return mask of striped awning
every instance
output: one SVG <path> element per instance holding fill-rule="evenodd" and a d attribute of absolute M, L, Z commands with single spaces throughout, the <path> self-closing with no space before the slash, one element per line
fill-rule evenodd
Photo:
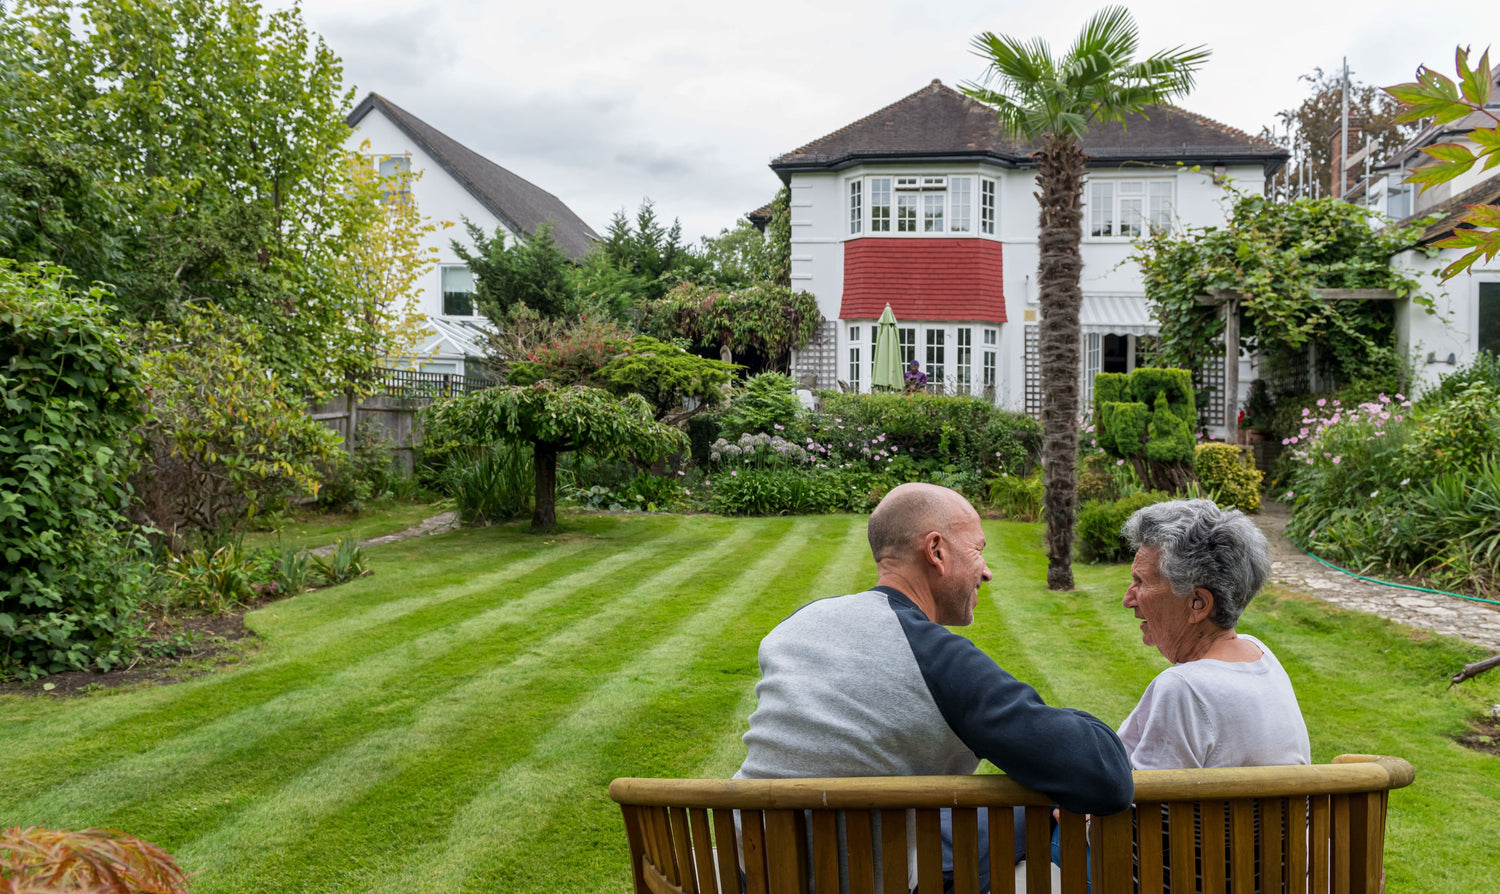
<path fill-rule="evenodd" d="M 1144 296 L 1132 295 L 1084 295 L 1080 309 L 1080 326 L 1083 333 L 1144 336 L 1158 334 L 1157 322 L 1152 318 L 1147 300 Z"/>

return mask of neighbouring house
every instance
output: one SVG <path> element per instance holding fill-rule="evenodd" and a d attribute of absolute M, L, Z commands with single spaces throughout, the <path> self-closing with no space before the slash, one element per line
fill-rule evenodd
<path fill-rule="evenodd" d="M 1443 284 L 1436 274 L 1464 253 L 1455 249 L 1443 249 L 1430 258 L 1423 249 L 1404 252 L 1391 259 L 1393 265 L 1417 276 L 1434 305 L 1434 314 L 1406 299 L 1397 303 L 1396 326 L 1398 345 L 1412 363 L 1416 392 L 1436 384 L 1441 376 L 1472 361 L 1481 349 L 1500 355 L 1500 257 L 1486 264 L 1483 260 Z M 1454 180 L 1418 193 L 1418 187 L 1404 182 L 1412 172 L 1434 161 L 1421 150 L 1439 143 L 1454 142 L 1477 148 L 1470 136 L 1475 127 L 1495 127 L 1495 119 L 1478 112 L 1451 123 L 1427 126 L 1391 157 L 1371 169 L 1370 177 L 1350 191 L 1350 201 L 1360 202 L 1402 226 L 1432 217 L 1420 241 L 1424 248 L 1453 234 L 1473 205 L 1500 205 L 1500 167 L 1484 170 L 1481 163 Z M 1500 83 L 1497 79 L 1497 90 L 1487 109 L 1500 116 Z M 1351 165 L 1358 162 L 1351 152 Z"/>
<path fill-rule="evenodd" d="M 1038 234 L 1034 145 L 999 135 L 995 112 L 935 80 L 915 93 L 773 160 L 771 167 L 791 190 L 792 287 L 815 295 L 826 322 L 818 343 L 794 355 L 792 373 L 808 383 L 868 392 L 876 320 L 888 302 L 898 319 L 903 362 L 918 359 L 934 390 L 983 396 L 1003 406 L 1040 413 L 1040 379 L 1036 354 Z M 1156 333 L 1139 270 L 1129 259 L 1133 241 L 1149 228 L 1211 225 L 1227 219 L 1226 178 L 1255 191 L 1288 159 L 1285 149 L 1177 107 L 1158 107 L 1121 124 L 1095 124 L 1082 140 L 1090 161 L 1083 199 L 1082 304 L 1084 406 L 1088 404 L 1094 372 L 1133 370 L 1144 341 Z M 1205 358 L 1201 371 L 1218 404 L 1202 408 L 1205 419 L 1223 419 L 1223 358 Z"/>
<path fill-rule="evenodd" d="M 372 92 L 347 117 L 351 131 L 345 143 L 350 151 L 364 154 L 382 175 L 393 177 L 407 171 L 421 176 L 410 186 L 422 214 L 434 220 L 458 224 L 466 217 L 491 234 L 499 225 L 510 239 L 526 240 L 542 225 L 551 222 L 556 243 L 570 258 L 580 262 L 600 236 L 557 197 L 471 150 L 380 95 Z M 424 245 L 438 248 L 438 263 L 420 284 L 419 310 L 428 318 L 426 337 L 416 356 L 404 362 L 428 373 L 474 374 L 482 351 L 482 329 L 488 325 L 473 303 L 474 276 L 452 250 L 451 239 L 468 240 L 465 231 L 460 226 L 430 233 Z"/>

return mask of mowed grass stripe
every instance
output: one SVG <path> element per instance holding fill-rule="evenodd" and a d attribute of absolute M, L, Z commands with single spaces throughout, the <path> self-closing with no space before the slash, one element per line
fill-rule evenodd
<path fill-rule="evenodd" d="M 606 679 L 577 708 L 545 732 L 525 760 L 500 770 L 480 793 L 455 815 L 440 846 L 415 852 L 399 874 L 382 879 L 369 890 L 397 892 L 452 892 L 465 889 L 477 866 L 525 849 L 526 842 L 545 824 L 559 802 L 579 797 L 581 787 L 597 797 L 594 767 L 602 743 L 637 721 L 641 707 L 661 694 L 687 683 L 687 671 L 698 652 L 714 642 L 729 621 L 749 608 L 758 596 L 774 584 L 779 573 L 805 549 L 815 549 L 806 536 L 816 523 L 800 519 L 783 537 L 696 612 L 682 619 L 673 632 Z M 485 877 L 476 881 L 492 890 L 500 880 Z"/>
<path fill-rule="evenodd" d="M 5 753 L 0 755 L 0 778 L 44 778 L 54 774 L 54 768 L 87 766 L 114 749 L 116 741 L 132 741 L 142 746 L 195 728 L 237 707 L 244 707 L 347 666 L 356 652 L 406 642 L 420 627 L 408 623 L 416 613 L 442 613 L 449 602 L 488 593 L 486 588 L 526 579 L 531 586 L 553 576 L 582 574 L 576 557 L 588 544 L 568 544 L 553 555 L 533 555 L 446 593 L 441 598 L 403 597 L 362 612 L 350 608 L 361 604 L 360 589 L 386 589 L 392 584 L 377 577 L 280 603 L 248 616 L 247 623 L 253 629 L 261 626 L 257 617 L 288 611 L 299 601 L 320 603 L 319 611 L 344 611 L 348 626 L 322 625 L 304 638 L 297 637 L 295 648 L 265 648 L 250 667 L 185 683 L 96 700 L 91 711 L 68 711 L 57 705 L 49 713 L 63 718 L 67 728 L 60 731 L 33 715 L 18 723 L 19 733 L 7 728 Z M 361 637 L 380 626 L 389 634 L 381 639 Z M 432 618 L 426 627 L 452 622 L 451 615 Z M 272 634 L 276 647 L 289 634 Z M 34 714 L 20 704 L 13 706 L 27 714 Z M 473 611 L 483 611 L 484 600 Z"/>
<path fill-rule="evenodd" d="M 476 789 L 505 755 L 492 751 L 480 754 L 465 743 L 483 740 L 488 726 L 522 726 L 510 748 L 521 758 L 546 726 L 569 708 L 567 688 L 577 688 L 575 699 L 586 694 L 596 678 L 562 679 L 558 667 L 575 663 L 571 656 L 606 653 L 601 647 L 627 629 L 634 637 L 655 612 L 668 619 L 676 614 L 671 598 L 717 565 L 737 566 L 765 548 L 753 526 L 741 526 L 703 552 L 674 552 L 677 561 L 662 573 L 633 575 L 630 590 L 616 592 L 599 610 L 581 619 L 537 618 L 552 634 L 506 664 L 496 666 L 436 700 L 431 700 L 405 725 L 381 730 L 324 761 L 279 790 L 275 797 L 179 849 L 184 861 L 215 887 L 247 886 L 267 870 L 275 873 L 283 860 L 299 866 L 298 852 L 309 846 L 319 850 L 340 833 L 321 834 L 324 827 L 355 826 L 358 838 L 368 834 L 366 803 L 389 807 L 391 798 L 419 799 L 426 807 L 451 815 L 464 788 Z M 602 676 L 616 671 L 609 666 L 590 669 Z M 378 850 L 380 840 L 366 844 Z"/>
<path fill-rule="evenodd" d="M 802 603 L 820 598 L 857 592 L 874 584 L 875 570 L 868 544 L 866 522 L 862 519 L 840 519 L 847 524 L 836 550 L 812 579 Z M 720 719 L 722 730 L 713 743 L 709 755 L 692 767 L 678 766 L 664 769 L 664 773 L 690 778 L 724 778 L 732 775 L 744 760 L 746 751 L 741 737 L 748 727 L 748 717 L 757 705 L 754 684 L 759 681 L 758 663 L 739 696 Z M 761 624 L 758 636 L 754 630 L 747 636 L 738 637 L 742 648 L 748 645 L 754 664 L 760 640 L 775 625 Z"/>
<path fill-rule="evenodd" d="M 447 655 L 505 627 L 517 628 L 517 647 L 536 631 L 521 625 L 576 594 L 598 575 L 606 575 L 643 564 L 665 548 L 659 541 L 643 551 L 606 554 L 582 568 L 471 617 L 444 624 L 408 640 L 397 639 L 382 650 L 345 665 L 329 665 L 326 674 L 312 674 L 295 688 L 266 693 L 269 697 L 244 707 L 219 703 L 207 694 L 195 714 L 217 707 L 228 712 L 156 743 L 151 748 L 121 757 L 73 778 L 69 783 L 38 794 L 23 810 L 39 822 L 79 822 L 77 810 L 103 796 L 107 802 L 119 805 L 163 799 L 174 786 L 197 786 L 219 766 L 240 751 L 252 750 L 260 739 L 273 736 L 294 737 L 300 724 L 335 736 L 343 734 L 335 716 L 352 705 L 358 708 L 389 697 L 389 687 L 415 673 L 419 665 L 441 660 Z"/>

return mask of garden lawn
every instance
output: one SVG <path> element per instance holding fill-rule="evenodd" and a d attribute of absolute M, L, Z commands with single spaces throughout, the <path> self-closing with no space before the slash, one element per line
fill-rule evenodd
<path fill-rule="evenodd" d="M 240 545 L 245 549 L 306 549 L 335 544 L 340 538 L 352 536 L 361 541 L 398 532 L 418 524 L 440 511 L 427 503 L 393 502 L 374 506 L 356 514 L 316 514 L 279 519 L 278 530 L 244 532 Z"/>
<path fill-rule="evenodd" d="M 565 517 L 566 533 L 542 538 L 508 526 L 409 541 L 369 550 L 374 576 L 269 606 L 246 619 L 265 643 L 244 665 L 180 684 L 69 700 L 8 696 L 0 704 L 0 826 L 120 827 L 164 846 L 194 872 L 196 892 L 628 892 L 630 878 L 619 814 L 605 790 L 616 775 L 729 776 L 744 756 L 740 736 L 754 701 L 757 640 L 777 622 L 812 597 L 858 590 L 874 581 L 861 516 L 761 519 L 632 515 Z M 1447 641 L 1419 641 L 1389 624 L 1282 593 L 1259 598 L 1241 626 L 1274 647 L 1297 685 L 1318 761 L 1348 751 L 1405 756 L 1417 766 L 1417 784 L 1392 796 L 1387 864 L 1392 892 L 1480 892 L 1494 889 L 1493 818 L 1500 813 L 1500 761 L 1453 743 L 1469 719 L 1500 698 L 1500 681 L 1479 680 L 1448 692 L 1444 676 L 1480 653 Z M 1046 592 L 1040 526 L 996 522 L 985 525 L 996 582 L 984 590 L 971 634 L 983 648 L 1054 703 L 1086 708 L 1117 726 L 1164 661 L 1140 643 L 1136 621 L 1119 604 L 1128 568 L 1076 566 L 1080 591 Z"/>

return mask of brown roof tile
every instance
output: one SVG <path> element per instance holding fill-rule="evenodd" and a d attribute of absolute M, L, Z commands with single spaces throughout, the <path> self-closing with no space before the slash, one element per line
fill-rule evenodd
<path fill-rule="evenodd" d="M 994 111 L 936 80 L 922 89 L 890 105 L 773 160 L 771 167 L 786 177 L 794 169 L 834 169 L 861 161 L 969 156 L 990 157 L 1007 164 L 1028 165 L 1038 143 L 1001 135 Z M 1091 158 L 1110 165 L 1126 161 L 1261 162 L 1269 173 L 1285 161 L 1287 151 L 1231 127 L 1174 106 L 1157 106 L 1127 121 L 1095 124 L 1086 133 L 1082 144 Z"/>

